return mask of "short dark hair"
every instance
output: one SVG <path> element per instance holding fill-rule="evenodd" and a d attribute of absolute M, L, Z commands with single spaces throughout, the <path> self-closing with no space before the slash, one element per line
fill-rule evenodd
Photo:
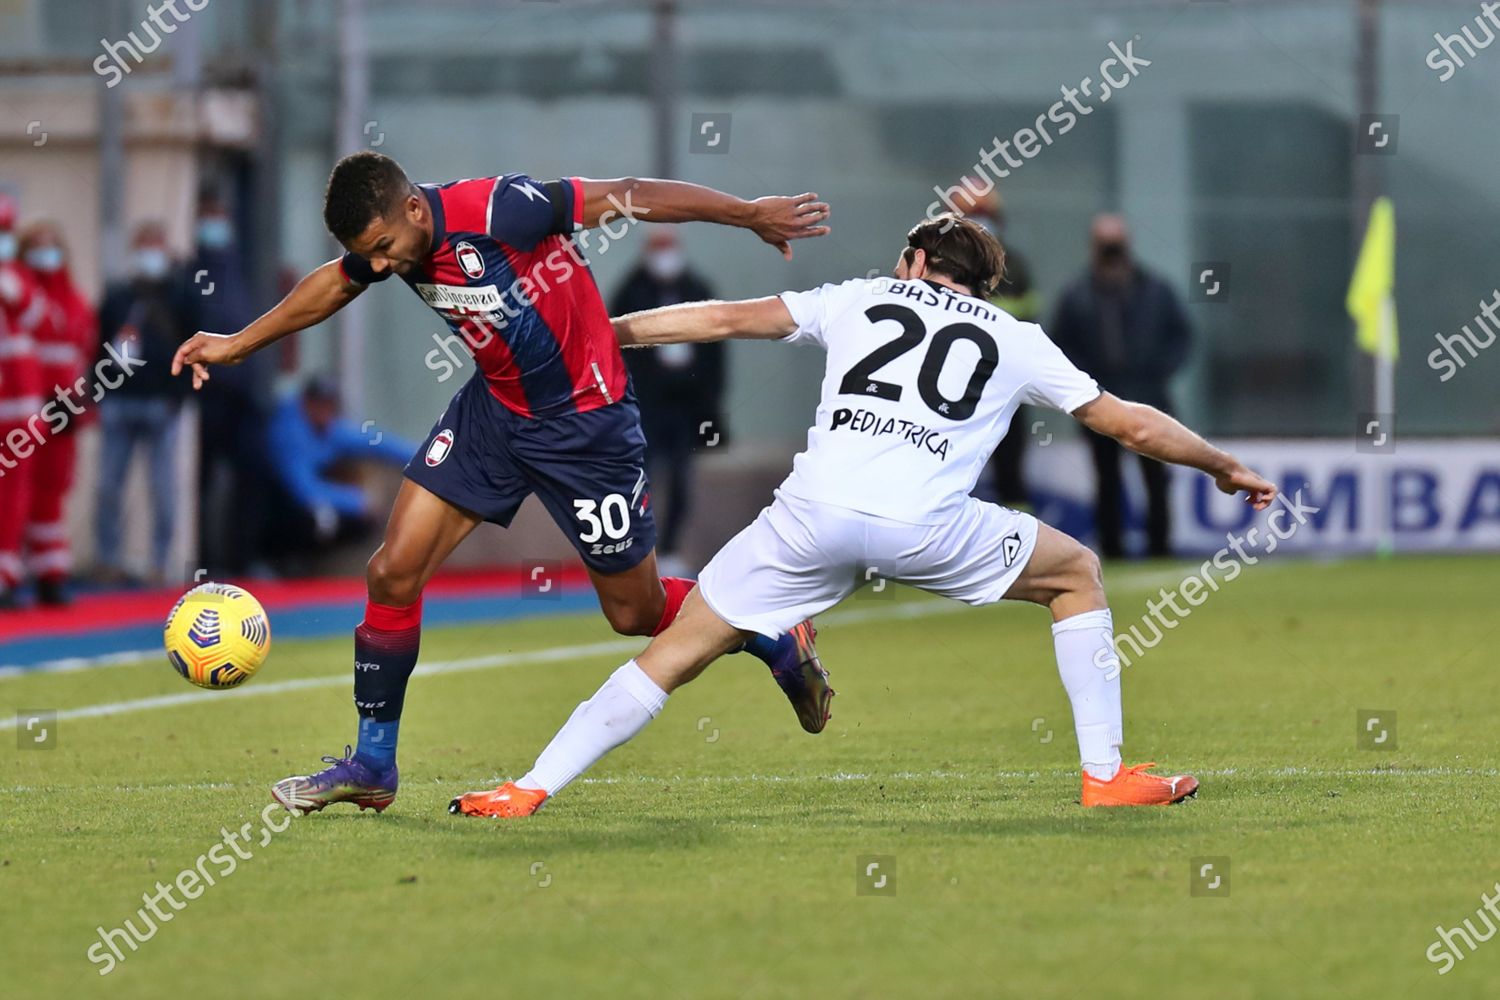
<path fill-rule="evenodd" d="M 303 386 L 302 393 L 303 399 L 310 402 L 332 402 L 336 403 L 340 400 L 341 395 L 337 381 L 331 376 L 324 374 L 315 374 L 307 379 Z"/>
<path fill-rule="evenodd" d="M 325 195 L 324 219 L 326 227 L 333 237 L 342 243 L 359 236 L 376 218 L 386 218 L 410 193 L 413 186 L 402 168 L 394 159 L 373 151 L 361 151 L 344 157 L 338 161 L 330 175 Z"/>
<path fill-rule="evenodd" d="M 946 213 L 935 218 L 924 219 L 907 233 L 907 248 L 902 255 L 910 265 L 918 248 L 926 252 L 928 268 L 946 276 L 984 298 L 991 296 L 1004 274 L 1005 252 L 998 240 L 987 230 L 973 221 L 953 213 Z"/>

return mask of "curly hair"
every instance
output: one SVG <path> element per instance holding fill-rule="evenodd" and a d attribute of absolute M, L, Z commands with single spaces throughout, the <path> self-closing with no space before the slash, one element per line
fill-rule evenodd
<path fill-rule="evenodd" d="M 344 157 L 338 161 L 330 175 L 325 194 L 324 221 L 329 232 L 343 244 L 364 231 L 374 219 L 388 217 L 412 191 L 413 185 L 402 168 L 394 159 L 373 151 L 361 151 Z"/>

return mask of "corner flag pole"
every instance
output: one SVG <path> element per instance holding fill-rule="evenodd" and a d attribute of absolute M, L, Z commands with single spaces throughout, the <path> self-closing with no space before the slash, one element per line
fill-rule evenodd
<path fill-rule="evenodd" d="M 1394 288 L 1388 290 L 1381 304 L 1380 315 L 1380 348 L 1375 354 L 1373 398 L 1377 413 L 1390 415 L 1391 426 L 1389 433 L 1396 434 L 1395 419 L 1395 363 L 1397 355 L 1397 341 L 1394 293 Z M 1393 521 L 1394 503 L 1389 486 L 1381 484 L 1381 518 L 1376 545 L 1377 556 L 1384 558 L 1393 554 L 1395 546 Z"/>
<path fill-rule="evenodd" d="M 1355 338 L 1359 349 L 1372 357 L 1373 389 L 1372 393 L 1373 417 L 1378 423 L 1378 433 L 1394 438 L 1396 434 L 1394 382 L 1395 366 L 1399 353 L 1399 337 L 1394 295 L 1395 279 L 1395 211 L 1390 199 L 1383 196 L 1375 199 L 1370 206 L 1366 230 L 1346 297 L 1346 310 L 1355 323 Z M 1376 550 L 1384 555 L 1392 550 L 1394 542 L 1388 491 L 1383 483 L 1378 487 L 1380 519 L 1376 541 Z M 1369 434 L 1376 425 L 1359 428 L 1361 434 Z"/>
<path fill-rule="evenodd" d="M 1395 414 L 1395 360 L 1397 356 L 1397 340 L 1394 295 L 1391 289 L 1381 301 L 1379 320 L 1379 348 L 1375 353 L 1373 398 L 1376 412 L 1382 414 Z"/>

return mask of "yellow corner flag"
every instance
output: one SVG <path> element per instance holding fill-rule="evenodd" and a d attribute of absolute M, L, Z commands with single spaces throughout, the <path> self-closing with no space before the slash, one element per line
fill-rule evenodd
<path fill-rule="evenodd" d="M 1380 196 L 1372 204 L 1366 233 L 1346 297 L 1346 310 L 1357 323 L 1356 340 L 1360 348 L 1370 354 L 1391 360 L 1398 356 L 1398 339 L 1394 298 L 1395 262 L 1395 227 L 1394 206 L 1388 197 Z"/>

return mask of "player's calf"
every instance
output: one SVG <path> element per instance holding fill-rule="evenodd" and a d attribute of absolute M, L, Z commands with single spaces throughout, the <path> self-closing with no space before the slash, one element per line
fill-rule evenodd
<path fill-rule="evenodd" d="M 590 576 L 600 603 L 601 610 L 613 629 L 621 635 L 654 636 L 664 630 L 676 617 L 686 596 L 696 586 L 693 581 L 679 578 L 658 576 L 654 552 L 649 554 L 632 568 L 618 572 L 606 573 L 590 567 Z"/>
<path fill-rule="evenodd" d="M 451 814 L 510 818 L 529 815 L 610 751 L 633 738 L 662 711 L 672 691 L 695 678 L 710 662 L 744 642 L 744 634 L 718 618 L 700 597 L 692 597 L 676 623 L 651 643 L 647 650 L 615 671 L 591 698 L 579 705 L 523 778 L 493 790 L 461 794 L 450 803 Z"/>
<path fill-rule="evenodd" d="M 1040 525 L 1032 558 L 1007 597 L 1031 601 L 1050 608 L 1054 619 L 1052 630 L 1059 674 L 1071 703 L 1083 774 L 1083 805 L 1149 805 L 1176 802 L 1196 794 L 1198 782 L 1188 775 L 1164 777 L 1144 773 L 1152 765 L 1124 766 L 1121 755 L 1123 732 L 1119 660 L 1115 652 L 1113 626 L 1104 591 L 1099 561 L 1093 552 L 1074 539 L 1045 525 Z"/>

